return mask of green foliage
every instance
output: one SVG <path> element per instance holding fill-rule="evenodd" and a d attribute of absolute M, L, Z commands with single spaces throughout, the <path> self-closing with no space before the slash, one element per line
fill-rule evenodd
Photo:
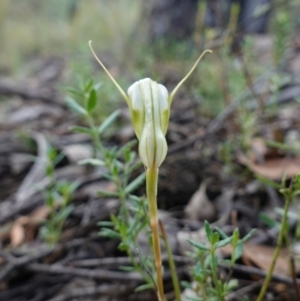
<path fill-rule="evenodd" d="M 277 188 L 279 186 L 279 191 L 284 195 L 285 201 L 290 204 L 293 202 L 294 207 L 294 211 L 285 212 L 285 209 L 279 208 L 275 208 L 274 210 L 277 215 L 278 219 L 270 216 L 264 212 L 260 212 L 260 218 L 263 223 L 267 226 L 271 228 L 277 228 L 279 232 L 283 226 L 285 229 L 283 235 L 284 235 L 286 243 L 290 248 L 293 242 L 298 240 L 300 236 L 300 205 L 298 201 L 297 202 L 297 197 L 300 193 L 300 175 L 300 174 L 297 174 L 288 187 L 285 179 L 283 179 L 281 185 L 277 184 Z M 288 233 L 290 229 L 288 222 L 284 226 L 282 223 L 282 219 L 285 214 L 289 219 L 296 221 L 296 226 L 294 231 L 294 235 L 292 240 L 288 237 Z M 278 221 L 280 217 L 281 221 Z"/>
<path fill-rule="evenodd" d="M 268 225 L 277 227 L 279 231 L 276 247 L 273 256 L 272 261 L 262 287 L 258 296 L 257 301 L 262 301 L 266 293 L 273 274 L 274 269 L 282 247 L 284 242 L 285 242 L 289 249 L 292 245 L 289 235 L 289 225 L 288 221 L 289 209 L 292 202 L 296 200 L 296 198 L 300 193 L 300 174 L 297 174 L 288 186 L 284 176 L 282 180 L 282 185 L 280 191 L 284 197 L 285 201 L 283 210 L 280 210 L 282 216 L 280 223 L 270 218 L 266 215 L 262 215 L 263 219 Z M 296 230 L 295 235 L 296 239 L 299 239 L 299 229 L 300 219 L 298 214 Z M 299 213 L 299 202 L 296 202 L 297 209 Z"/>
<path fill-rule="evenodd" d="M 281 9 L 276 9 L 272 11 L 272 16 L 271 29 L 273 34 L 274 44 L 274 64 L 277 66 L 283 67 L 286 61 L 285 53 L 289 43 L 292 37 L 296 23 L 298 19 L 297 6 L 296 1 L 290 1 L 276 0 L 273 5 L 277 5 Z"/>
<path fill-rule="evenodd" d="M 191 254 L 191 257 L 196 260 L 196 264 L 191 269 L 191 271 L 196 287 L 186 282 L 183 285 L 190 288 L 196 292 L 198 297 L 194 300 L 204 301 L 202 300 L 219 301 L 226 300 L 226 296 L 239 285 L 236 279 L 230 279 L 232 269 L 235 262 L 242 256 L 243 250 L 243 245 L 253 234 L 255 230 L 252 231 L 242 239 L 240 237 L 239 230 L 236 228 L 231 236 L 229 237 L 219 228 L 212 229 L 211 225 L 206 220 L 204 226 L 207 242 L 202 244 L 192 240 L 188 241 L 195 249 L 194 253 Z M 219 260 L 217 250 L 229 244 L 232 244 L 232 252 L 230 260 Z M 219 262 L 228 264 L 230 270 L 229 275 L 226 280 L 219 280 L 217 267 Z"/>
<path fill-rule="evenodd" d="M 100 235 L 112 239 L 120 240 L 119 249 L 127 254 L 131 260 L 132 266 L 122 267 L 122 270 L 139 272 L 145 280 L 145 284 L 137 288 L 137 291 L 154 288 L 154 275 L 155 267 L 153 263 L 153 259 L 151 255 L 143 254 L 136 255 L 137 250 L 139 250 L 138 237 L 146 234 L 150 240 L 149 219 L 146 199 L 131 194 L 145 182 L 145 173 L 141 173 L 139 176 L 132 180 L 132 174 L 140 168 L 141 164 L 137 159 L 136 153 L 131 150 L 136 145 L 136 141 L 131 141 L 120 148 L 114 147 L 109 148 L 104 145 L 101 138 L 116 121 L 120 113 L 119 109 L 110 114 L 102 123 L 98 124 L 92 114 L 97 106 L 97 91 L 100 86 L 91 80 L 82 83 L 78 89 L 68 89 L 73 96 L 72 100 L 67 99 L 68 105 L 80 116 L 87 122 L 88 127 L 81 127 L 75 126 L 71 128 L 75 131 L 89 135 L 92 139 L 95 150 L 94 157 L 79 162 L 79 164 L 88 164 L 92 166 L 104 166 L 106 170 L 101 176 L 113 182 L 116 188 L 116 192 L 106 191 L 98 191 L 98 195 L 102 197 L 112 197 L 120 200 L 120 209 L 117 215 L 111 215 L 111 221 L 105 221 L 98 223 L 101 228 Z"/>
<path fill-rule="evenodd" d="M 99 45 L 102 51 L 109 51 L 117 56 L 120 56 L 120 49 L 125 49 L 133 29 L 139 16 L 140 6 L 140 2 L 136 0 L 132 0 L 129 6 L 127 0 L 105 1 L 107 0 L 93 1 L 78 1 L 74 0 L 62 1 L 57 0 L 47 1 L 26 0 L 22 1 L 8 0 L 2 0 L 0 5 L 0 25 L 1 39 L 0 68 L 7 68 L 16 70 L 27 60 L 30 55 L 42 53 L 44 55 L 57 56 L 63 53 L 69 56 L 71 60 L 69 63 L 71 67 L 72 73 L 67 74 L 70 81 L 72 79 L 74 72 L 88 76 L 91 70 L 91 65 L 88 59 L 90 54 L 85 47 L 87 40 L 91 39 L 97 41 L 101 41 Z"/>
<path fill-rule="evenodd" d="M 77 188 L 78 184 L 77 182 L 71 182 L 63 180 L 56 181 L 55 172 L 55 166 L 60 162 L 63 157 L 63 154 L 57 154 L 57 152 L 53 147 L 49 147 L 47 154 L 47 164 L 45 170 L 50 182 L 47 188 L 42 191 L 44 195 L 45 204 L 49 209 L 49 216 L 40 229 L 40 235 L 46 242 L 50 244 L 54 244 L 58 242 L 61 236 L 61 232 L 62 232 L 65 221 L 69 216 L 73 210 L 73 206 L 74 205 L 70 204 L 73 194 Z"/>

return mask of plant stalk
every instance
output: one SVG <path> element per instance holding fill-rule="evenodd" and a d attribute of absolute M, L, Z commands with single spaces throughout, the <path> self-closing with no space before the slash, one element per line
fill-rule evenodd
<path fill-rule="evenodd" d="M 146 172 L 146 186 L 148 202 L 150 218 L 150 222 L 152 230 L 153 246 L 154 255 L 155 259 L 155 264 L 157 276 L 157 293 L 159 301 L 165 301 L 164 294 L 163 282 L 162 273 L 162 264 L 161 255 L 160 242 L 158 224 L 157 198 L 156 197 L 157 193 L 158 173 L 158 168 L 148 168 Z"/>
<path fill-rule="evenodd" d="M 272 277 L 273 271 L 281 249 L 284 237 L 284 235 L 286 228 L 287 219 L 288 211 L 291 201 L 292 198 L 289 196 L 287 196 L 285 202 L 284 211 L 281 222 L 281 228 L 278 236 L 276 249 L 275 249 L 272 260 L 271 265 L 268 271 L 268 273 L 266 277 L 258 297 L 255 301 L 263 301 L 263 299 L 267 290 L 269 284 Z"/>
<path fill-rule="evenodd" d="M 168 237 L 162 222 L 160 220 L 159 222 L 160 229 L 161 231 L 162 237 L 164 241 L 167 253 L 169 266 L 170 268 L 173 286 L 175 294 L 176 300 L 177 301 L 181 301 L 181 293 L 180 286 L 177 273 L 175 264 L 172 252 L 168 238 Z"/>
<path fill-rule="evenodd" d="M 224 297 L 222 295 L 222 289 L 219 284 L 218 277 L 217 272 L 218 274 L 217 266 L 215 258 L 215 250 L 213 245 L 211 249 L 211 253 L 212 261 L 211 259 L 212 276 L 215 287 L 217 293 L 219 298 L 220 298 L 220 301 L 224 301 Z"/>

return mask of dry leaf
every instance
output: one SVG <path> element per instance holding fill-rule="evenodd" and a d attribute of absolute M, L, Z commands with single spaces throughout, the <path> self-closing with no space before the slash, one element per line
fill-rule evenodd
<path fill-rule="evenodd" d="M 188 204 L 184 210 L 187 217 L 192 220 L 199 220 L 204 221 L 202 220 L 212 221 L 215 217 L 216 212 L 215 208 L 211 202 L 208 198 L 206 194 L 206 189 L 208 184 L 210 180 L 208 179 L 201 183 L 201 184 L 199 188 L 192 196 L 188 203 Z"/>
<path fill-rule="evenodd" d="M 38 224 L 44 221 L 48 216 L 50 212 L 50 208 L 48 206 L 44 205 L 39 207 L 32 212 L 29 217 L 30 219 L 30 223 L 33 224 Z"/>
<path fill-rule="evenodd" d="M 12 227 L 10 233 L 10 242 L 12 247 L 16 247 L 23 243 L 25 239 L 25 231 L 24 227 L 21 223 L 17 223 L 16 221 Z"/>
<path fill-rule="evenodd" d="M 259 268 L 263 270 L 268 271 L 271 264 L 275 248 L 273 247 L 262 245 L 254 245 L 249 243 L 245 243 L 244 246 L 242 259 L 244 263 L 249 266 L 253 266 L 254 265 Z M 274 270 L 275 274 L 285 275 L 290 276 L 289 269 L 289 253 L 288 249 L 282 249 L 276 263 Z M 232 252 L 232 245 L 228 245 L 220 249 L 225 254 L 230 255 Z M 300 272 L 300 265 L 296 263 L 296 270 Z"/>
<path fill-rule="evenodd" d="M 16 247 L 20 245 L 24 242 L 33 240 L 37 228 L 41 223 L 43 221 L 46 219 L 50 212 L 50 209 L 46 206 L 41 206 L 34 210 L 30 215 L 26 216 L 22 216 L 17 219 L 13 224 L 10 230 L 10 243 L 12 247 Z"/>
<path fill-rule="evenodd" d="M 268 150 L 264 140 L 261 138 L 253 138 L 251 142 L 251 149 L 253 154 L 256 159 L 253 161 L 259 161 L 264 158 L 267 153 Z"/>
<path fill-rule="evenodd" d="M 268 271 L 271 264 L 275 248 L 263 245 L 259 245 L 245 244 L 244 246 L 243 259 L 247 259 L 253 263 L 258 267 L 266 271 Z M 285 275 L 289 275 L 289 263 L 288 261 L 289 253 L 287 249 L 282 249 L 276 263 L 274 270 L 275 274 Z"/>
<path fill-rule="evenodd" d="M 300 157 L 292 158 L 285 158 L 271 159 L 261 164 L 258 164 L 248 159 L 244 154 L 240 154 L 238 157 L 239 162 L 245 165 L 247 165 L 250 170 L 255 173 L 271 180 L 281 180 L 284 175 L 288 178 L 291 178 L 300 172 Z"/>

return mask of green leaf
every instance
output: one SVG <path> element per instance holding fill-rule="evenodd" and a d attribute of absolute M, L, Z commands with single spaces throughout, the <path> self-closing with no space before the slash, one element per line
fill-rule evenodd
<path fill-rule="evenodd" d="M 117 158 L 119 157 L 129 149 L 130 149 L 137 144 L 137 140 L 132 140 L 130 141 L 123 146 L 116 152 L 116 156 Z"/>
<path fill-rule="evenodd" d="M 216 249 L 223 247 L 229 244 L 229 242 L 230 244 L 232 240 L 232 236 L 230 237 L 229 237 L 216 243 L 215 246 Z"/>
<path fill-rule="evenodd" d="M 190 239 L 186 240 L 193 246 L 199 249 L 204 251 L 208 251 L 209 249 L 209 247 L 205 245 L 192 240 L 188 240 Z"/>
<path fill-rule="evenodd" d="M 287 144 L 285 143 L 281 143 L 276 141 L 266 140 L 265 141 L 267 146 L 272 146 L 270 147 L 276 148 L 281 150 L 292 151 L 299 153 L 300 153 L 300 149 L 299 147 L 295 147 Z"/>
<path fill-rule="evenodd" d="M 95 90 L 93 89 L 90 94 L 87 105 L 87 109 L 89 113 L 92 113 L 96 107 L 97 103 L 97 94 Z"/>
<path fill-rule="evenodd" d="M 211 244 L 213 245 L 217 244 L 218 241 L 219 243 L 219 238 L 220 238 L 218 233 L 216 232 L 214 232 L 212 237 L 212 241 Z"/>
<path fill-rule="evenodd" d="M 92 132 L 89 128 L 78 126 L 72 126 L 71 128 L 70 126 L 70 130 L 71 130 L 78 133 L 82 133 L 90 135 L 92 134 Z"/>
<path fill-rule="evenodd" d="M 246 236 L 241 239 L 241 240 L 243 243 L 252 237 L 256 230 L 255 228 L 251 230 Z"/>
<path fill-rule="evenodd" d="M 104 227 L 111 227 L 115 224 L 111 221 L 100 221 L 96 224 L 99 226 Z"/>
<path fill-rule="evenodd" d="M 281 185 L 280 184 L 265 177 L 259 175 L 255 175 L 256 178 L 261 182 L 267 186 L 273 187 L 273 188 L 277 189 L 277 190 L 281 188 Z"/>
<path fill-rule="evenodd" d="M 268 226 L 272 228 L 276 228 L 280 229 L 280 223 L 273 219 L 269 217 L 266 213 L 262 212 L 260 212 L 259 215 L 260 219 Z"/>
<path fill-rule="evenodd" d="M 120 266 L 119 268 L 121 271 L 130 272 L 134 271 L 134 267 L 130 266 Z M 126 277 L 126 275 L 123 276 Z"/>
<path fill-rule="evenodd" d="M 54 166 L 55 166 L 61 162 L 65 157 L 65 154 L 61 152 L 62 153 L 60 153 L 53 159 L 52 164 Z"/>
<path fill-rule="evenodd" d="M 296 210 L 296 212 L 288 211 L 287 215 L 289 218 L 298 220 L 299 218 L 299 214 L 298 214 Z M 282 216 L 283 216 L 285 211 L 284 210 L 284 209 L 277 207 L 276 206 L 275 211 L 276 213 Z"/>
<path fill-rule="evenodd" d="M 243 253 L 243 244 L 240 240 L 240 242 L 238 242 L 236 246 L 232 255 L 232 258 L 234 262 L 240 258 L 241 258 L 241 257 Z"/>
<path fill-rule="evenodd" d="M 212 230 L 208 221 L 205 221 L 204 225 L 207 238 L 208 239 L 211 244 L 212 242 L 213 233 Z"/>
<path fill-rule="evenodd" d="M 85 116 L 87 115 L 87 111 L 81 106 L 72 98 L 71 97 L 67 97 L 66 102 L 69 108 L 79 115 L 83 115 Z"/>
<path fill-rule="evenodd" d="M 222 238 L 223 239 L 227 238 L 229 236 L 227 235 L 226 234 L 223 230 L 218 227 L 215 227 L 216 232 L 218 232 L 218 233 Z"/>
<path fill-rule="evenodd" d="M 115 198 L 119 197 L 118 193 L 114 192 L 111 192 L 100 190 L 98 192 L 97 190 L 97 195 L 101 197 L 110 197 Z"/>
<path fill-rule="evenodd" d="M 122 112 L 119 110 L 117 110 L 115 111 L 106 118 L 99 127 L 98 130 L 99 134 L 101 134 L 115 121 L 120 114 Z"/>
<path fill-rule="evenodd" d="M 186 281 L 182 281 L 180 282 L 182 287 L 185 288 L 193 289 L 192 284 L 190 282 Z"/>
<path fill-rule="evenodd" d="M 226 286 L 227 286 L 227 290 L 230 291 L 231 291 L 236 288 L 238 287 L 238 280 L 236 279 L 233 279 L 229 280 L 229 281 Z"/>
<path fill-rule="evenodd" d="M 212 263 L 213 258 L 210 252 L 204 259 L 204 263 L 203 264 L 205 268 L 210 268 Z"/>
<path fill-rule="evenodd" d="M 102 230 L 101 228 L 100 234 L 101 236 L 108 237 L 114 239 L 121 239 L 121 235 L 117 232 L 111 229 L 107 228 L 103 228 Z"/>
<path fill-rule="evenodd" d="M 144 183 L 146 175 L 144 171 L 141 175 L 140 175 L 128 185 L 125 189 L 125 193 L 128 194 L 132 192 L 137 189 L 140 185 Z"/>
<path fill-rule="evenodd" d="M 235 229 L 232 236 L 233 237 L 232 242 L 233 245 L 236 245 L 240 237 L 239 230 L 240 229 L 236 228 Z"/>
<path fill-rule="evenodd" d="M 230 265 L 232 264 L 232 261 L 228 259 L 223 259 L 219 261 L 219 262 L 223 264 Z"/>
<path fill-rule="evenodd" d="M 143 284 L 139 286 L 135 289 L 135 292 L 139 292 L 149 289 L 153 289 L 153 287 L 154 287 L 152 282 L 150 283 Z"/>
<path fill-rule="evenodd" d="M 92 80 L 90 80 L 84 84 L 84 88 L 85 92 L 88 92 L 90 90 L 94 83 L 94 80 L 90 79 Z"/>
<path fill-rule="evenodd" d="M 68 206 L 62 210 L 57 212 L 54 218 L 54 220 L 58 222 L 62 222 L 65 221 L 72 211 L 73 211 L 74 207 L 73 205 L 70 205 Z"/>
<path fill-rule="evenodd" d="M 95 166 L 105 166 L 105 162 L 99 159 L 88 158 L 90 159 L 85 159 L 78 162 L 79 165 L 83 165 L 88 164 Z"/>
<path fill-rule="evenodd" d="M 83 93 L 80 91 L 76 89 L 70 87 L 70 88 L 65 89 L 68 90 L 66 91 L 73 95 L 81 98 L 83 97 Z"/>
<path fill-rule="evenodd" d="M 121 242 L 118 247 L 118 249 L 125 252 L 128 251 L 129 247 L 127 243 L 123 242 Z"/>

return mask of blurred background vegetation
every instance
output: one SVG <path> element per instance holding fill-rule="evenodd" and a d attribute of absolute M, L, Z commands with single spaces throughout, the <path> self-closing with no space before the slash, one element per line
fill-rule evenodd
<path fill-rule="evenodd" d="M 257 50 L 259 41 L 252 36 L 245 36 L 239 20 L 241 5 L 235 3 L 229 7 L 227 21 L 222 23 L 209 19 L 208 9 L 213 2 L 197 1 L 186 1 L 195 3 L 196 9 L 192 17 L 194 27 L 190 35 L 169 40 L 164 37 L 149 42 L 149 32 L 153 34 L 153 22 L 145 14 L 148 4 L 137 0 L 91 1 L 68 0 L 64 1 L 54 0 L 49 1 L 31 0 L 2 0 L 0 4 L 0 75 L 22 78 L 27 76 L 37 66 L 33 63 L 40 59 L 54 57 L 63 58 L 66 65 L 61 86 L 75 85 L 78 78 L 89 79 L 95 70 L 95 63 L 91 56 L 87 41 L 92 40 L 100 57 L 124 87 L 139 78 L 150 77 L 158 81 L 175 81 L 182 76 L 176 73 L 179 69 L 183 75 L 201 51 L 206 47 L 212 47 L 215 54 L 206 58 L 187 87 L 192 96 L 203 102 L 202 111 L 204 115 L 213 116 L 220 112 L 227 104 L 244 90 L 247 80 L 244 70 L 234 45 L 238 43 L 247 63 L 248 73 L 254 78 L 263 73 L 265 69 L 270 69 L 284 62 L 284 53 L 296 29 L 297 15 L 299 4 L 295 1 L 259 1 L 254 13 L 258 16 L 267 12 L 271 16 L 271 20 L 267 25 L 268 37 L 263 37 L 260 44 L 267 45 L 265 49 Z M 118 103 L 120 98 L 109 83 L 101 89 L 101 102 Z M 102 81 L 104 74 L 97 69 L 96 79 Z M 163 7 L 165 1 L 151 1 L 157 3 Z"/>

